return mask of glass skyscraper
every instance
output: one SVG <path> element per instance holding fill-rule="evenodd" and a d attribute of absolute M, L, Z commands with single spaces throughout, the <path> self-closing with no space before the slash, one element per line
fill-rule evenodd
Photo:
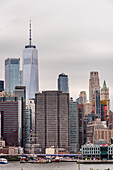
<path fill-rule="evenodd" d="M 32 45 L 31 44 L 31 22 L 30 24 L 30 32 L 29 45 L 25 46 L 25 48 L 23 52 L 23 85 L 26 86 L 26 100 L 27 104 L 29 99 L 34 99 L 35 97 L 35 93 L 39 92 L 39 86 L 38 71 L 38 49 L 37 51 L 36 46 Z"/>
<path fill-rule="evenodd" d="M 68 80 L 68 75 L 66 75 L 63 73 L 59 75 L 58 80 L 58 90 L 64 92 L 65 93 L 69 93 Z"/>
<path fill-rule="evenodd" d="M 20 59 L 13 58 L 9 59 L 9 58 L 5 60 L 5 92 L 13 93 L 13 92 L 15 88 L 15 86 L 18 86 L 19 84 L 19 75 L 20 63 Z"/>

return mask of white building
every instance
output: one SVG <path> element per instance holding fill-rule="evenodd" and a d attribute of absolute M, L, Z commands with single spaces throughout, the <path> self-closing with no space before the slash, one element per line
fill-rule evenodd
<path fill-rule="evenodd" d="M 35 98 L 35 93 L 38 93 L 39 91 L 39 85 L 38 70 L 38 49 L 37 51 L 36 46 L 32 45 L 31 44 L 31 22 L 30 24 L 30 32 L 29 45 L 25 46 L 25 48 L 23 52 L 23 85 L 26 86 L 26 103 L 28 103 L 28 100 L 31 99 Z"/>

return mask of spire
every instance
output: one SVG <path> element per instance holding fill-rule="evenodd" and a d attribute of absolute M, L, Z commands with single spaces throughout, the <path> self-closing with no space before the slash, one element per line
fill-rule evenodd
<path fill-rule="evenodd" d="M 103 85 L 104 90 L 108 89 L 107 88 L 105 79 Z"/>
<path fill-rule="evenodd" d="M 29 44 L 31 47 L 31 39 L 32 41 L 31 36 L 31 20 L 30 18 L 30 22 L 29 33 Z"/>
<path fill-rule="evenodd" d="M 30 18 L 29 31 L 29 45 L 26 45 L 25 48 L 36 48 L 36 46 L 35 45 L 31 45 L 31 39 L 32 41 L 31 34 L 31 20 Z"/>

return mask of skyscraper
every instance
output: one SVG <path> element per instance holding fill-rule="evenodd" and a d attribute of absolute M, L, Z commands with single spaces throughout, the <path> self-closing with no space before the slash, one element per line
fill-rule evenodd
<path fill-rule="evenodd" d="M 72 100 L 74 99 L 72 97 L 70 100 L 70 152 L 75 153 L 77 153 L 79 149 L 79 126 L 78 111 L 78 103 Z"/>
<path fill-rule="evenodd" d="M 79 97 L 79 104 L 85 104 L 87 100 L 87 98 L 86 91 L 81 91 Z"/>
<path fill-rule="evenodd" d="M 20 59 L 13 58 L 9 59 L 9 58 L 5 60 L 5 90 L 6 92 L 13 93 L 13 92 L 15 88 L 15 86 L 18 86 L 19 84 L 19 75 L 20 63 Z"/>
<path fill-rule="evenodd" d="M 26 101 L 28 104 L 28 100 L 31 99 L 35 98 L 35 93 L 39 92 L 39 86 L 38 71 L 38 49 L 37 51 L 36 46 L 32 45 L 31 44 L 31 21 L 30 23 L 30 32 L 29 41 L 29 45 L 25 46 L 25 48 L 23 52 L 23 85 L 26 86 Z"/>
<path fill-rule="evenodd" d="M 100 90 L 99 78 L 98 73 L 99 72 L 97 72 L 93 71 L 95 72 L 90 72 L 89 86 L 89 102 L 91 103 L 91 107 L 93 111 L 93 101 L 95 97 L 95 94 L 96 90 Z"/>
<path fill-rule="evenodd" d="M 59 75 L 58 80 L 58 89 L 59 91 L 63 91 L 64 93 L 68 93 L 69 92 L 68 81 L 68 75 L 66 75 L 63 73 Z"/>
<path fill-rule="evenodd" d="M 106 83 L 104 80 L 103 87 L 101 89 L 101 108 L 102 112 L 101 113 L 103 119 L 101 120 L 107 120 L 108 114 L 109 116 L 110 108 L 110 104 L 109 93 L 109 89 L 106 85 Z"/>
<path fill-rule="evenodd" d="M 0 80 L 0 92 L 4 91 L 4 81 Z"/>
<path fill-rule="evenodd" d="M 36 141 L 41 147 L 42 148 L 42 152 L 44 152 L 45 148 L 53 146 L 57 148 L 69 148 L 69 93 L 63 93 L 60 91 L 44 91 L 41 93 L 37 93 L 35 96 L 35 101 L 36 107 L 35 105 L 36 111 L 35 109 L 36 118 L 35 123 L 36 121 L 36 137 L 37 135 Z"/>

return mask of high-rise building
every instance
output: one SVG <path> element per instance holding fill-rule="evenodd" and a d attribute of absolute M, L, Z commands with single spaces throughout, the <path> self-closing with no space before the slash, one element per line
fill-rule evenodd
<path fill-rule="evenodd" d="M 23 146 L 24 148 L 25 142 L 25 102 L 26 104 L 24 96 L 25 96 L 24 86 L 22 90 L 21 88 L 16 89 L 14 93 L 14 97 L 0 97 L 0 122 L 1 132 L 1 136 L 5 141 L 7 146 Z"/>
<path fill-rule="evenodd" d="M 4 91 L 4 81 L 0 80 L 0 92 Z"/>
<path fill-rule="evenodd" d="M 85 116 L 86 115 L 91 114 L 91 103 L 87 101 L 85 104 L 84 111 Z"/>
<path fill-rule="evenodd" d="M 22 86 L 23 84 L 23 71 L 21 69 L 19 72 L 19 86 Z"/>
<path fill-rule="evenodd" d="M 45 153 L 45 148 L 53 146 L 57 148 L 69 148 L 69 138 L 70 140 L 69 133 L 69 93 L 63 93 L 60 91 L 44 91 L 41 93 L 37 93 L 35 96 L 35 101 L 36 107 L 35 105 L 36 111 L 36 121 L 35 119 L 36 125 L 36 143 L 40 145 L 43 153 L 44 151 Z"/>
<path fill-rule="evenodd" d="M 107 88 L 106 83 L 104 80 L 103 87 L 102 89 L 101 87 L 101 97 L 100 95 L 101 99 L 101 108 L 102 106 L 101 110 L 102 108 L 102 113 L 101 114 L 103 118 L 103 120 L 107 120 L 107 118 L 109 115 L 110 109 L 110 105 L 109 92 L 109 88 Z"/>
<path fill-rule="evenodd" d="M 58 80 L 58 90 L 64 92 L 65 93 L 69 93 L 68 80 L 68 75 L 66 75 L 63 73 L 59 75 Z"/>
<path fill-rule="evenodd" d="M 35 97 L 35 93 L 38 93 L 39 91 L 39 86 L 38 71 L 38 51 L 35 46 L 31 44 L 31 22 L 30 25 L 30 30 L 29 45 L 25 46 L 25 48 L 23 52 L 23 85 L 26 86 L 26 100 L 27 104 L 29 99 L 34 99 Z"/>
<path fill-rule="evenodd" d="M 72 97 L 70 100 L 70 152 L 75 153 L 77 153 L 79 150 L 79 128 L 78 113 L 78 103 L 72 100 L 74 99 Z"/>
<path fill-rule="evenodd" d="M 20 59 L 13 58 L 9 59 L 9 58 L 5 60 L 5 92 L 9 93 L 13 93 L 13 92 L 15 88 L 15 86 L 18 86 L 19 84 L 19 75 L 20 63 Z"/>
<path fill-rule="evenodd" d="M 87 100 L 87 98 L 86 91 L 81 91 L 79 97 L 79 104 L 85 104 Z"/>
<path fill-rule="evenodd" d="M 79 104 L 78 107 L 78 115 L 79 129 L 79 150 L 84 143 L 84 126 L 83 122 L 84 112 L 84 105 L 83 104 Z"/>
<path fill-rule="evenodd" d="M 93 101 L 95 98 L 95 92 L 96 90 L 100 90 L 99 78 L 98 73 L 99 72 L 97 72 L 93 71 L 95 72 L 90 72 L 89 86 L 89 102 L 91 103 L 91 107 L 93 111 Z"/>

